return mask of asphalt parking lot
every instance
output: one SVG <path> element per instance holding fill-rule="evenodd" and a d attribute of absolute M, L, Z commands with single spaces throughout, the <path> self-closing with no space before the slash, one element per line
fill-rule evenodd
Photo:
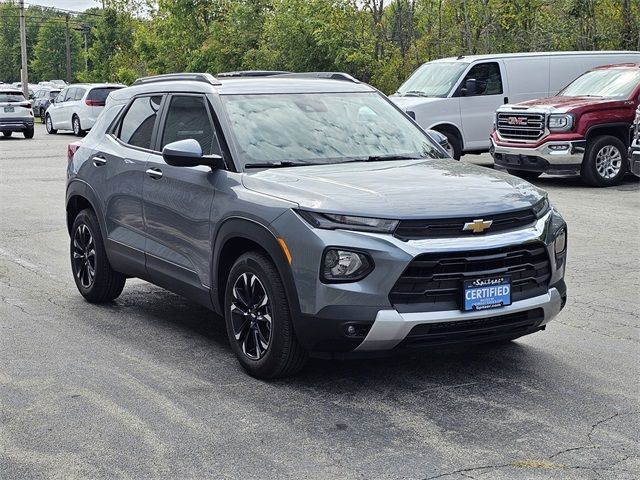
<path fill-rule="evenodd" d="M 222 322 L 205 309 L 142 281 L 130 280 L 122 296 L 113 304 L 98 306 L 86 303 L 77 292 L 70 273 L 64 211 L 66 144 L 76 139 L 71 134 L 48 135 L 38 123 L 34 140 L 0 138 L 0 479 L 72 478 L 415 479 L 638 479 L 640 470 L 640 294 L 640 183 L 631 177 L 620 186 L 607 189 L 586 188 L 578 179 L 542 177 L 534 183 L 546 189 L 569 223 L 568 306 L 547 330 L 505 345 L 450 348 L 409 357 L 347 362 L 313 360 L 298 377 L 267 383 L 250 378 L 239 368 L 228 344 Z M 487 166 L 492 162 L 486 155 L 462 159 Z"/>

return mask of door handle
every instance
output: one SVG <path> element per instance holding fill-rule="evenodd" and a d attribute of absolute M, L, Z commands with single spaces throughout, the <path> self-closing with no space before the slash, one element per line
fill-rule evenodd
<path fill-rule="evenodd" d="M 98 167 L 103 166 L 106 164 L 106 160 L 104 157 L 98 156 L 94 156 L 92 159 L 94 166 Z"/>
<path fill-rule="evenodd" d="M 163 174 L 161 170 L 158 168 L 150 168 L 146 170 L 146 174 L 152 178 L 157 180 L 161 178 Z"/>

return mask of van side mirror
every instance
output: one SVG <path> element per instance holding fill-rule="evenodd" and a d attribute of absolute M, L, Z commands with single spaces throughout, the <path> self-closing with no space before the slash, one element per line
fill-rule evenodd
<path fill-rule="evenodd" d="M 202 149 L 198 141 L 194 139 L 186 139 L 167 144 L 162 151 L 162 155 L 165 162 L 169 165 L 180 167 L 191 167 L 201 165 L 208 166 L 212 168 L 223 168 L 223 161 L 221 156 L 215 154 L 207 155 L 203 155 Z"/>
<path fill-rule="evenodd" d="M 467 79 L 464 84 L 464 85 L 461 89 L 461 95 L 464 96 L 472 96 L 477 94 L 477 83 L 476 79 Z"/>

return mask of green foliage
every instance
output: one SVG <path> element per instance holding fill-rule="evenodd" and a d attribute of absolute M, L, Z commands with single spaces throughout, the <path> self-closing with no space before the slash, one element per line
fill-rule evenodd
<path fill-rule="evenodd" d="M 31 63 L 31 67 L 35 78 L 50 79 L 66 79 L 66 54 L 65 29 L 60 27 L 60 23 L 56 18 L 51 18 L 44 23 L 39 30 L 38 35 L 34 58 Z M 71 65 L 72 79 L 77 79 L 77 75 L 82 69 L 84 64 L 84 60 L 82 48 L 82 38 L 79 32 L 74 30 L 70 30 L 69 34 L 71 55 Z"/>
<path fill-rule="evenodd" d="M 119 81 L 127 83 L 142 75 L 182 71 L 206 71 L 214 73 L 233 70 L 264 69 L 299 71 L 344 71 L 373 84 L 385 92 L 392 92 L 421 64 L 432 59 L 456 55 L 526 51 L 619 49 L 640 50 L 640 0 L 105 0 L 106 8 L 93 8 L 81 15 L 72 16 L 73 26 L 91 25 L 87 70 L 83 72 L 82 52 L 76 48 L 78 32 L 74 32 L 74 75 L 86 81 Z M 32 68 L 30 80 L 50 73 L 53 65 L 45 66 L 46 53 L 55 48 L 48 38 L 57 38 L 61 47 L 60 34 L 64 28 L 64 18 L 53 10 L 30 6 L 27 10 L 27 42 Z M 20 66 L 17 5 L 10 0 L 0 5 L 0 80 L 18 81 Z M 40 35 L 46 26 L 48 33 Z"/>

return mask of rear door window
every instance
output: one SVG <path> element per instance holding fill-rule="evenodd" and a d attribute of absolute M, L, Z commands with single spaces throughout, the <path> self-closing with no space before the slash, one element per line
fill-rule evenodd
<path fill-rule="evenodd" d="M 147 149 L 151 149 L 151 142 L 158 111 L 160 107 L 162 99 L 162 95 L 155 95 L 135 98 L 129 107 L 123 118 L 120 126 L 118 138 L 123 142 L 133 146 Z"/>
<path fill-rule="evenodd" d="M 196 139 L 200 144 L 204 154 L 220 154 L 220 150 L 216 137 L 214 127 L 211 120 L 205 98 L 200 96 L 190 95 L 192 96 L 173 95 L 171 99 L 162 136 L 161 149 L 166 145 L 176 141 L 188 139 Z"/>
<path fill-rule="evenodd" d="M 85 93 L 86 89 L 80 88 L 76 88 L 75 94 L 74 95 L 73 100 L 77 101 L 82 99 Z"/>
<path fill-rule="evenodd" d="M 62 101 L 65 102 L 70 101 L 74 99 L 75 93 L 77 89 L 75 87 L 73 88 L 69 88 L 64 91 L 64 96 Z"/>

